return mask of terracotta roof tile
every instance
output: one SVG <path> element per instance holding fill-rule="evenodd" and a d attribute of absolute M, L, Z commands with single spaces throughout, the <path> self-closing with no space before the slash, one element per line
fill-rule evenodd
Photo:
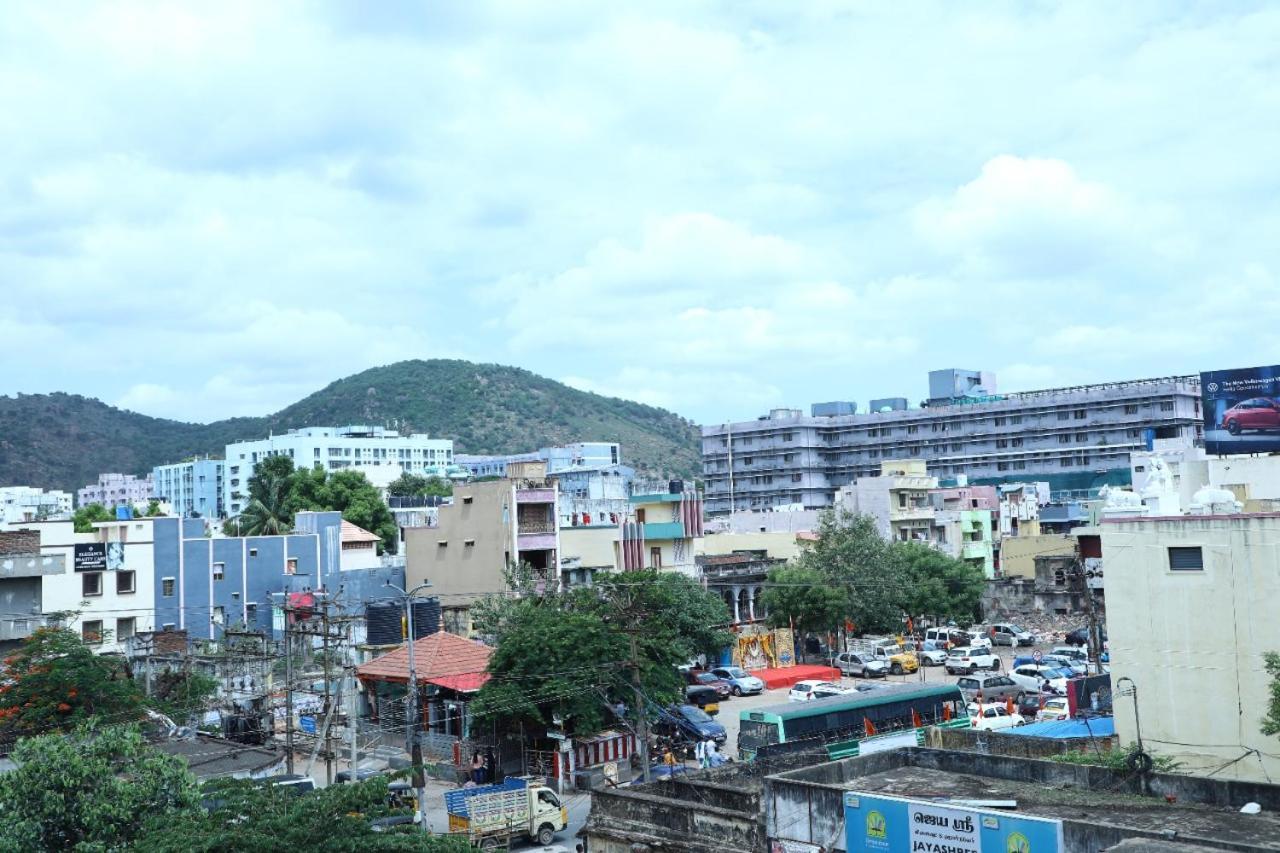
<path fill-rule="evenodd" d="M 487 645 L 452 634 L 441 631 L 416 640 L 414 647 L 417 682 L 421 684 L 431 683 L 465 692 L 477 690 L 488 680 L 487 667 L 493 649 Z M 362 680 L 408 683 L 408 648 L 407 644 L 357 667 L 356 674 Z"/>
<path fill-rule="evenodd" d="M 380 541 L 380 537 L 350 522 L 343 520 L 341 524 L 341 540 L 343 543 L 350 542 L 376 542 Z"/>

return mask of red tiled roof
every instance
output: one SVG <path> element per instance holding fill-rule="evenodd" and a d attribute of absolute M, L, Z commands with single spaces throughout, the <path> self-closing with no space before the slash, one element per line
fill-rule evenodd
<path fill-rule="evenodd" d="M 481 643 L 442 631 L 418 639 L 414 644 L 416 676 L 420 684 L 434 684 L 461 692 L 472 692 L 479 689 L 489 678 L 486 670 L 492 649 Z M 357 677 L 365 681 L 408 682 L 408 644 L 357 667 Z"/>
<path fill-rule="evenodd" d="M 345 543 L 352 542 L 376 542 L 380 541 L 380 537 L 350 522 L 343 520 L 341 524 L 341 542 Z"/>

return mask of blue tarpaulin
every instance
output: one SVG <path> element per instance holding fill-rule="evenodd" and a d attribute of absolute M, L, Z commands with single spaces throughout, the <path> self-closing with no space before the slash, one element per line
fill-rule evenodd
<path fill-rule="evenodd" d="M 1002 730 L 1003 734 L 1063 739 L 1068 738 L 1108 737 L 1115 735 L 1114 717 L 1096 717 L 1088 720 L 1076 719 L 1041 722 Z"/>

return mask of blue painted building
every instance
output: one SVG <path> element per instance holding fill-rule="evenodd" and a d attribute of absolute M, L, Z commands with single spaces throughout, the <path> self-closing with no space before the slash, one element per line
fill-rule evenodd
<path fill-rule="evenodd" d="M 225 517 L 223 501 L 223 480 L 225 465 L 223 460 L 205 458 L 167 465 L 156 466 L 152 471 L 153 496 L 169 502 L 175 514 L 190 518 L 198 517 L 216 519 Z"/>
<path fill-rule="evenodd" d="M 266 629 L 274 633 L 272 607 L 280 605 L 285 592 L 325 591 L 358 613 L 364 601 L 387 597 L 385 581 L 404 586 L 403 565 L 341 571 L 341 517 L 339 512 L 305 512 L 297 515 L 294 534 L 278 536 L 238 537 L 208 537 L 203 519 L 154 518 L 155 626 L 187 630 L 192 638 L 218 639 L 225 628 L 241 624 L 250 629 Z"/>

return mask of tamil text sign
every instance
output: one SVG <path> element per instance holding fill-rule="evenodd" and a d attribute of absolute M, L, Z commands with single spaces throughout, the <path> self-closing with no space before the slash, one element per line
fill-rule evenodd
<path fill-rule="evenodd" d="M 1268 366 L 1206 372 L 1201 374 L 1202 407 L 1204 420 L 1205 449 L 1208 454 L 1237 454 L 1280 451 L 1280 366 Z"/>
<path fill-rule="evenodd" d="M 848 853 L 973 853 L 1059 853 L 1063 849 L 1061 821 L 894 797 L 849 792 L 845 794 L 846 844 Z"/>

